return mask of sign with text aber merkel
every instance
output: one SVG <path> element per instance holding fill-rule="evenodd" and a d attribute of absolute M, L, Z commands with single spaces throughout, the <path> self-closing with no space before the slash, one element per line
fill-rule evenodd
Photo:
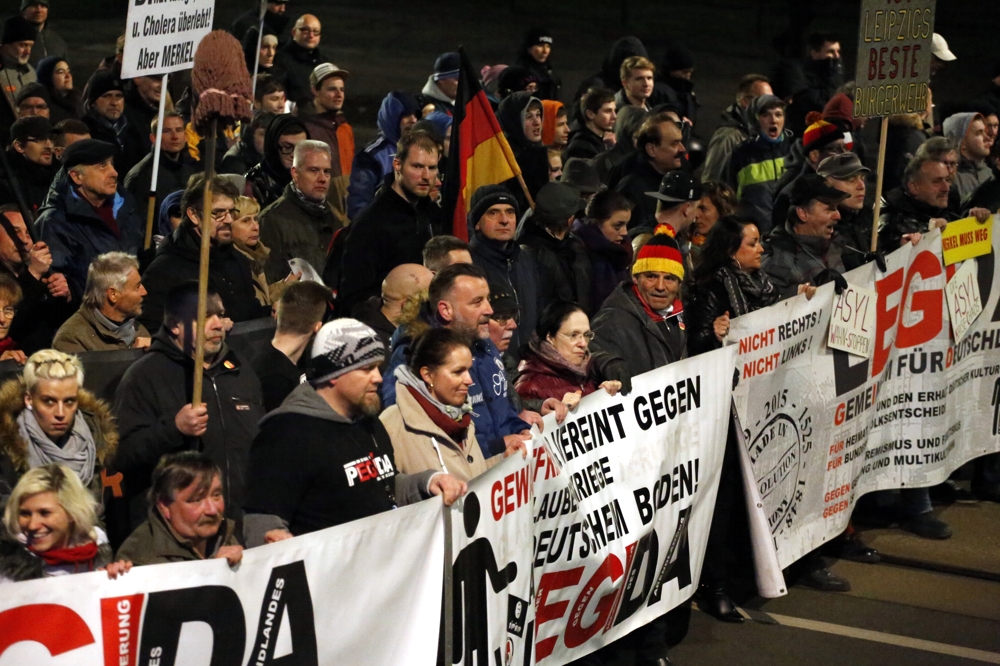
<path fill-rule="evenodd" d="M 935 0 L 862 0 L 861 7 L 857 59 L 854 117 L 874 117 L 919 112 L 926 109 L 932 55 L 931 44 L 934 30 Z"/>
<path fill-rule="evenodd" d="M 194 51 L 201 39 L 211 31 L 216 0 L 130 0 L 122 65 L 122 79 L 160 75 L 193 67 Z"/>

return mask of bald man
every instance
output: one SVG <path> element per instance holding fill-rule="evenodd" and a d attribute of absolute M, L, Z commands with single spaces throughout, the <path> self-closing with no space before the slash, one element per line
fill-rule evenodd
<path fill-rule="evenodd" d="M 310 14 L 306 14 L 299 17 L 292 30 L 292 39 L 278 51 L 273 65 L 282 69 L 288 74 L 285 83 L 287 97 L 301 108 L 312 102 L 312 92 L 309 77 L 316 66 L 328 61 L 318 48 L 321 40 L 321 24 L 318 18 Z"/>
<path fill-rule="evenodd" d="M 404 306 L 409 299 L 422 292 L 426 292 L 433 276 L 430 270 L 419 264 L 401 264 L 390 271 L 382 283 L 381 296 L 376 296 L 360 303 L 353 308 L 351 316 L 373 328 L 385 346 L 388 359 L 391 338 L 400 322 Z"/>

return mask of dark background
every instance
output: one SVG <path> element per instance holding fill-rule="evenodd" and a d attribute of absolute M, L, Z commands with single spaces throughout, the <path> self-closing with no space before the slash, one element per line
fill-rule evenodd
<path fill-rule="evenodd" d="M 778 54 L 772 43 L 791 28 L 831 31 L 840 36 L 848 77 L 854 70 L 860 0 L 795 1 L 791 0 L 629 0 L 602 3 L 567 0 L 479 2 L 443 0 L 404 3 L 396 1 L 290 0 L 287 6 L 292 19 L 304 13 L 317 14 L 324 28 L 320 47 L 328 59 L 351 72 L 345 110 L 356 131 L 359 149 L 373 135 L 375 115 L 382 97 L 392 89 L 421 90 L 438 54 L 464 45 L 475 66 L 513 62 L 523 31 L 534 24 L 548 27 L 555 39 L 551 62 L 563 80 L 562 101 L 569 101 L 583 79 L 598 70 L 611 44 L 624 35 L 641 37 L 655 63 L 659 63 L 666 45 L 676 39 L 696 54 L 695 89 L 701 104 L 696 131 L 707 141 L 722 111 L 732 100 L 737 79 L 748 72 L 768 73 Z M 957 58 L 933 80 L 934 103 L 946 109 L 980 94 L 988 87 L 990 74 L 1000 59 L 1000 0 L 938 0 L 935 30 L 944 35 Z M 125 29 L 126 0 L 53 0 L 50 23 L 69 42 L 76 87 L 81 87 L 101 58 L 114 52 L 114 40 Z M 242 0 L 217 0 L 214 28 L 228 28 L 234 18 L 256 4 Z"/>

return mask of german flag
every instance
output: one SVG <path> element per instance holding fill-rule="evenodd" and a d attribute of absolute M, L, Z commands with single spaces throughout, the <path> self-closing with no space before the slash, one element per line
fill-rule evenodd
<path fill-rule="evenodd" d="M 460 47 L 461 66 L 453 119 L 450 152 L 443 187 L 443 202 L 445 212 L 452 210 L 452 235 L 468 241 L 467 210 L 473 194 L 480 186 L 502 183 L 522 173 L 494 114 L 490 103 L 464 50 Z"/>

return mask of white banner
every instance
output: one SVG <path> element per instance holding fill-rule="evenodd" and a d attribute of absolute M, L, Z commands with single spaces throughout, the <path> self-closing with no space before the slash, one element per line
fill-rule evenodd
<path fill-rule="evenodd" d="M 246 552 L 236 570 L 219 560 L 138 567 L 113 582 L 102 572 L 45 579 L 3 586 L 0 595 L 0 666 L 46 665 L 83 666 L 254 666 L 283 663 L 310 666 L 330 664 L 433 664 L 437 653 L 444 554 L 441 501 L 433 500 Z"/>
<path fill-rule="evenodd" d="M 534 606 L 532 602 L 532 567 L 531 461 L 516 454 L 470 482 L 468 494 L 452 509 L 453 559 L 453 664 L 467 666 L 494 664 L 525 666 L 531 665 L 534 628 Z"/>
<path fill-rule="evenodd" d="M 734 347 L 675 363 L 632 379 L 633 391 L 627 396 L 609 396 L 602 389 L 584 399 L 559 427 L 552 414 L 546 417 L 544 433 L 534 439 L 534 498 L 536 634 L 536 663 L 557 666 L 575 660 L 623 636 L 687 600 L 696 589 L 707 543 L 726 442 L 731 400 Z"/>
<path fill-rule="evenodd" d="M 925 235 L 920 245 L 903 247 L 888 256 L 884 275 L 873 263 L 845 274 L 849 283 L 877 291 L 874 348 L 870 360 L 826 347 L 834 296 L 833 284 L 822 286 L 811 300 L 800 296 L 734 320 L 728 337 L 736 349 L 740 382 L 733 394 L 745 441 L 743 462 L 751 469 L 782 568 L 844 531 L 857 498 L 872 491 L 906 487 L 924 487 L 943 482 L 952 471 L 972 458 L 999 451 L 997 416 L 1000 410 L 1000 277 L 995 270 L 996 243 L 992 254 L 968 260 L 974 263 L 983 309 L 958 344 L 953 341 L 945 298 L 945 283 L 965 262 L 943 268 L 940 232 Z"/>
<path fill-rule="evenodd" d="M 192 68 L 195 50 L 201 39 L 211 31 L 216 0 L 129 0 L 121 78 L 126 79 L 142 76 L 157 76 L 167 73 Z"/>

